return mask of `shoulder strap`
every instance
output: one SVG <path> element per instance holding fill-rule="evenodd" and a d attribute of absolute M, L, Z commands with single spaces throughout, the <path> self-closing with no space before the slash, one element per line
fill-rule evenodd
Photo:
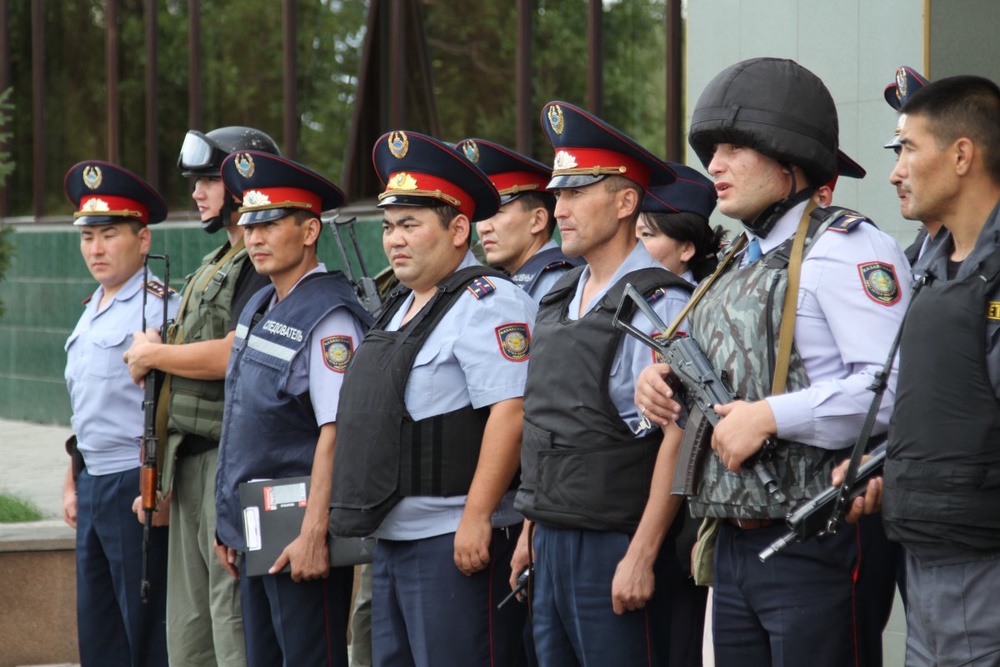
<path fill-rule="evenodd" d="M 547 305 L 565 298 L 568 291 L 573 290 L 586 265 L 580 265 L 566 272 L 560 277 L 552 288 L 539 302 L 540 306 Z"/>
<path fill-rule="evenodd" d="M 772 395 L 784 393 L 786 384 L 797 312 L 797 303 L 802 261 L 805 253 L 805 246 L 813 210 L 817 208 L 815 201 L 810 200 L 805 209 L 799 223 L 792 246 L 788 268 L 788 282 L 783 306 L 778 348 L 771 390 Z"/>

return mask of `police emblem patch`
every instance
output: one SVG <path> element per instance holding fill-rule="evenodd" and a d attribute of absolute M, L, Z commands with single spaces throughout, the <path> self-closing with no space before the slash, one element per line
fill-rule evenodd
<path fill-rule="evenodd" d="M 897 303 L 901 297 L 898 281 L 893 265 L 880 262 L 869 262 L 858 265 L 858 269 L 865 292 L 872 300 L 879 304 L 888 306 Z"/>
<path fill-rule="evenodd" d="M 479 148 L 475 141 L 472 140 L 468 140 L 463 143 L 462 149 L 465 157 L 474 163 L 478 163 L 480 156 Z"/>
<path fill-rule="evenodd" d="M 527 323 L 509 323 L 495 328 L 495 330 L 501 353 L 507 360 L 518 362 L 528 360 L 530 355 L 530 336 Z"/>
<path fill-rule="evenodd" d="M 402 159 L 407 154 L 409 146 L 408 138 L 405 133 L 405 132 L 399 131 L 390 133 L 388 145 L 391 154 L 398 159 Z"/>
<path fill-rule="evenodd" d="M 349 363 L 353 356 L 353 341 L 352 337 L 344 335 L 334 335 L 322 339 L 320 343 L 322 348 L 324 362 L 330 370 L 340 373 L 344 373 Z"/>
<path fill-rule="evenodd" d="M 565 124 L 564 114 L 560 105 L 555 104 L 550 106 L 547 115 L 548 120 L 553 130 L 557 135 L 561 135 L 564 130 Z"/>
<path fill-rule="evenodd" d="M 989 319 L 996 320 L 1000 320 L 1000 302 L 993 301 L 988 302 L 987 317 Z"/>
<path fill-rule="evenodd" d="M 83 169 L 82 176 L 85 186 L 92 190 L 99 188 L 102 182 L 103 178 L 102 172 L 99 166 L 91 165 Z"/>
<path fill-rule="evenodd" d="M 240 153 L 235 157 L 235 162 L 238 173 L 245 178 L 249 179 L 254 175 L 255 167 L 252 157 L 245 153 Z"/>

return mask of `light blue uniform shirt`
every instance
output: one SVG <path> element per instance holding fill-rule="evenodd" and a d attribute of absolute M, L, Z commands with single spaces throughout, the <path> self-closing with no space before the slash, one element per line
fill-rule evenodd
<path fill-rule="evenodd" d="M 910 298 L 909 265 L 901 248 L 893 238 L 866 223 L 847 233 L 826 231 L 816 240 L 802 263 L 794 339 L 811 384 L 803 390 L 765 398 L 773 411 L 779 437 L 827 449 L 838 449 L 853 445 L 865 419 L 873 394 L 868 388 L 884 364 Z M 888 305 L 877 301 L 866 292 L 860 266 L 870 262 L 880 262 L 892 267 L 900 292 L 900 300 Z M 766 254 L 794 235 L 806 205 L 804 201 L 786 213 L 766 238 L 760 238 L 761 251 Z M 894 364 L 873 433 L 885 433 L 893 407 L 898 363 Z"/>
<path fill-rule="evenodd" d="M 656 360 L 652 349 L 631 336 L 623 335 L 617 349 L 608 384 L 609 394 L 620 416 L 634 432 L 638 433 L 641 417 L 634 403 L 635 382 L 641 371 Z M 648 268 L 664 268 L 649 255 L 642 243 L 637 241 L 635 247 L 618 268 L 603 290 L 595 295 L 587 305 L 586 313 L 592 311 L 611 287 L 615 285 L 623 276 L 633 271 Z M 691 296 L 686 290 L 672 287 L 650 305 L 665 324 L 669 325 L 679 313 Z M 578 320 L 584 285 L 591 275 L 588 265 L 581 275 L 573 298 L 568 307 L 567 317 L 571 320 Z M 650 334 L 658 333 L 646 317 L 638 309 L 631 319 L 633 326 Z"/>
<path fill-rule="evenodd" d="M 530 332 L 537 308 L 525 292 L 506 280 L 492 280 L 497 290 L 479 300 L 466 289 L 431 333 L 416 356 L 404 395 L 407 410 L 415 421 L 451 412 L 469 405 L 477 409 L 510 399 L 523 397 L 529 361 L 510 361 L 502 354 L 496 328 L 512 323 L 524 323 Z M 405 497 L 387 516 L 375 534 L 379 538 L 398 540 L 415 540 L 456 532 L 465 506 L 466 496 L 446 497 Z M 500 527 L 512 525 L 523 519 L 513 508 L 513 492 L 508 492 L 493 514 L 493 526 Z M 386 331 L 398 331 L 413 299 L 411 293 L 386 326 Z M 469 251 L 456 270 L 480 265 Z"/>
<path fill-rule="evenodd" d="M 330 367 L 325 358 L 322 341 L 331 336 L 345 336 L 351 339 L 351 355 L 363 339 L 364 329 L 347 308 L 338 307 L 326 315 L 311 332 L 304 348 L 309 355 L 299 355 L 293 362 L 287 390 L 292 394 L 303 394 L 307 388 L 318 426 L 336 421 L 340 393 L 344 372 Z M 311 274 L 328 272 L 321 262 L 317 267 L 305 274 L 285 297 L 288 298 L 305 278 Z M 277 304 L 276 294 L 268 304 L 268 311 Z"/>
<path fill-rule="evenodd" d="M 65 374 L 73 412 L 71 423 L 88 471 L 91 475 L 104 475 L 122 472 L 141 466 L 139 448 L 144 429 L 143 399 L 145 391 L 133 382 L 122 355 L 132 343 L 132 334 L 142 328 L 143 270 L 138 270 L 99 312 L 98 308 L 105 291 L 99 286 L 88 302 L 74 330 L 65 344 L 67 359 Z M 162 323 L 163 299 L 153 294 L 147 294 L 146 326 L 159 328 Z M 180 301 L 175 293 L 168 300 L 168 319 L 174 318 Z M 149 280 L 159 280 L 150 273 Z"/>

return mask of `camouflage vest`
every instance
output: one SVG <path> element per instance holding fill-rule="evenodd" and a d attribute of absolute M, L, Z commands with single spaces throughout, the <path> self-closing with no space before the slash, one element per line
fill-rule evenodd
<path fill-rule="evenodd" d="M 788 280 L 787 259 L 792 239 L 750 266 L 730 269 L 718 278 L 689 315 L 689 332 L 700 344 L 714 367 L 727 374 L 729 384 L 737 395 L 749 401 L 759 400 L 770 394 L 783 306 Z M 775 504 L 756 476 L 750 471 L 730 472 L 713 450 L 705 455 L 696 495 L 687 499 L 692 513 L 696 517 L 763 518 L 781 519 L 793 508 L 827 488 L 836 456 L 829 451 L 793 441 L 779 440 L 777 448 L 768 463 L 787 498 L 786 504 Z M 797 349 L 793 341 L 786 390 L 792 392 L 809 386 L 809 380 Z M 810 242 L 819 235 L 810 234 Z M 806 255 L 811 244 L 807 240 Z"/>
<path fill-rule="evenodd" d="M 205 257 L 201 266 L 189 278 L 183 291 L 183 299 L 176 323 L 169 328 L 167 338 L 170 343 L 190 343 L 224 338 L 228 333 L 231 317 L 231 308 L 237 280 L 248 254 L 241 239 L 236 248 L 219 249 Z M 185 435 L 197 435 L 216 442 L 220 440 L 224 401 L 224 380 L 198 380 L 171 375 L 168 430 Z"/>

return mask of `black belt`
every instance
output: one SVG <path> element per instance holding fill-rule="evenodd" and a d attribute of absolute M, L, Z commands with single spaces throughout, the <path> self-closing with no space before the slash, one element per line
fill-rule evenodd
<path fill-rule="evenodd" d="M 199 435 L 190 434 L 185 436 L 181 444 L 178 448 L 177 455 L 178 458 L 198 455 L 219 447 L 219 443 Z"/>

